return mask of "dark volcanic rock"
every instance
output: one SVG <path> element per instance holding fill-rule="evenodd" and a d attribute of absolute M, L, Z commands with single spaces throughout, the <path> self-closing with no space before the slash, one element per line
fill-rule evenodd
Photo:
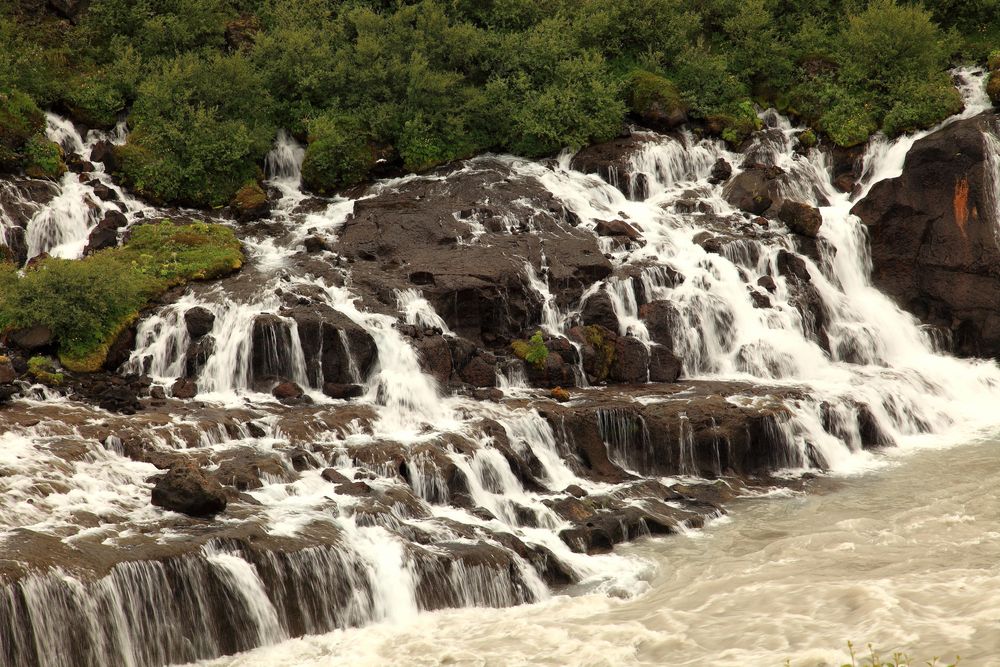
<path fill-rule="evenodd" d="M 907 155 L 901 177 L 878 182 L 852 210 L 868 226 L 871 242 L 874 284 L 927 324 L 942 326 L 952 331 L 958 352 L 970 355 L 1000 356 L 1000 251 L 996 239 L 997 203 L 991 200 L 996 174 L 990 174 L 985 135 L 997 123 L 997 114 L 984 114 L 971 119 L 956 122 L 916 142 Z"/>
<path fill-rule="evenodd" d="M 822 215 L 818 209 L 808 204 L 787 200 L 782 203 L 777 216 L 794 233 L 813 238 L 817 236 L 822 223 Z"/>
<path fill-rule="evenodd" d="M 203 307 L 197 306 L 185 311 L 184 316 L 185 324 L 188 332 L 192 339 L 197 339 L 211 332 L 214 325 L 215 319 L 215 314 Z"/>
<path fill-rule="evenodd" d="M 589 297 L 584 304 L 581 314 L 582 322 L 587 325 L 599 325 L 613 332 L 619 331 L 619 322 L 612 303 L 611 297 L 605 289 L 601 289 Z"/>
<path fill-rule="evenodd" d="M 107 141 L 102 140 L 96 143 L 93 148 L 91 154 L 91 160 L 95 162 L 103 163 L 108 172 L 113 173 L 117 171 L 120 166 L 114 149 L 114 145 Z"/>
<path fill-rule="evenodd" d="M 152 504 L 162 508 L 196 517 L 211 517 L 226 509 L 227 500 L 221 484 L 206 475 L 194 465 L 183 465 L 172 468 L 166 473 L 157 477 L 151 496 Z"/>
<path fill-rule="evenodd" d="M 774 203 L 781 200 L 780 188 L 786 177 L 785 171 L 778 167 L 766 167 L 762 165 L 753 165 L 732 179 L 724 186 L 723 193 L 726 200 L 734 206 L 753 215 L 762 215 L 770 209 Z"/>
<path fill-rule="evenodd" d="M 91 232 L 87 244 L 84 251 L 84 255 L 89 255 L 97 251 L 114 247 L 118 244 L 118 230 L 127 225 L 127 218 L 121 213 L 117 211 L 109 211 Z"/>
<path fill-rule="evenodd" d="M 27 328 L 14 330 L 7 337 L 7 342 L 14 346 L 30 352 L 41 350 L 50 347 L 54 342 L 54 336 L 51 330 L 47 327 L 41 325 L 37 325 Z"/>
<path fill-rule="evenodd" d="M 642 238 L 640 232 L 634 227 L 625 221 L 619 220 L 605 221 L 601 220 L 596 224 L 595 231 L 599 236 L 612 237 L 625 237 L 633 241 L 637 241 Z"/>
<path fill-rule="evenodd" d="M 625 137 L 620 137 L 608 142 L 588 146 L 577 153 L 572 159 L 570 164 L 572 168 L 585 173 L 596 174 L 631 198 L 641 200 L 648 195 L 647 186 L 641 174 L 633 173 L 632 157 L 638 153 L 646 143 L 655 140 L 655 135 L 643 133 L 632 133 Z"/>
<path fill-rule="evenodd" d="M 578 304 L 581 293 L 595 281 L 609 276 L 612 267 L 591 231 L 571 227 L 565 207 L 535 179 L 517 174 L 500 162 L 477 160 L 472 169 L 451 175 L 447 180 L 413 180 L 393 189 L 380 189 L 371 197 L 358 201 L 338 240 L 338 247 L 353 263 L 351 270 L 353 284 L 368 306 L 396 311 L 398 290 L 413 289 L 414 282 L 455 334 L 496 351 L 503 348 L 540 320 L 542 301 L 527 279 L 529 265 L 539 278 L 547 282 L 560 307 L 567 308 Z M 489 199 L 488 216 L 519 222 L 516 227 L 501 226 L 495 232 L 481 221 L 487 215 L 483 202 Z M 473 244 L 467 240 L 478 234 Z"/>
<path fill-rule="evenodd" d="M 184 378 L 178 378 L 171 387 L 170 393 L 174 398 L 185 399 L 193 398 L 197 395 L 198 389 L 197 384 L 192 380 Z"/>
<path fill-rule="evenodd" d="M 347 399 L 358 398 L 364 395 L 364 387 L 356 384 L 339 384 L 328 382 L 323 385 L 322 390 L 325 395 L 334 399 Z"/>

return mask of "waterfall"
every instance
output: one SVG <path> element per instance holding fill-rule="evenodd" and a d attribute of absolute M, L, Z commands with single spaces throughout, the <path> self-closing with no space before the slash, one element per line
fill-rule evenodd
<path fill-rule="evenodd" d="M 265 161 L 265 174 L 279 195 L 265 239 L 243 233 L 249 260 L 242 274 L 211 287 L 200 286 L 142 316 L 125 373 L 144 374 L 164 386 L 183 376 L 198 381 L 200 400 L 129 420 L 70 400 L 25 402 L 30 419 L 0 423 L 0 538 L 14 547 L 31 537 L 73 551 L 64 568 L 41 564 L 0 582 L 0 660 L 11 665 L 121 664 L 142 667 L 205 659 L 295 637 L 369 623 L 405 621 L 424 610 L 463 605 L 500 606 L 544 600 L 551 582 L 632 594 L 641 589 L 642 562 L 601 551 L 657 527 L 640 513 L 655 501 L 672 512 L 659 531 L 683 531 L 706 517 L 663 495 L 629 495 L 635 488 L 730 475 L 741 437 L 768 450 L 769 472 L 823 468 L 845 473 L 879 464 L 869 449 L 891 443 L 910 448 L 967 439 L 994 423 L 1000 373 L 995 362 L 956 360 L 908 314 L 872 286 L 867 231 L 850 211 L 857 198 L 834 189 L 829 156 L 819 149 L 801 155 L 792 122 L 771 109 L 760 114 L 766 127 L 738 154 L 719 141 L 638 133 L 643 145 L 631 158 L 629 182 L 612 172 L 608 182 L 572 169 L 570 154 L 545 164 L 502 156 L 471 160 L 464 169 L 501 166 L 548 191 L 519 234 L 541 234 L 536 217 L 569 209 L 587 234 L 610 220 L 625 220 L 642 234 L 642 244 L 600 242 L 613 271 L 567 298 L 563 279 L 550 279 L 549 258 L 535 246 L 515 257 L 515 280 L 525 283 L 530 309 L 527 335 L 540 327 L 549 343 L 576 324 L 588 298 L 607 295 L 621 328 L 650 350 L 667 344 L 683 368 L 683 381 L 674 387 L 581 387 L 566 401 L 531 389 L 505 337 L 493 346 L 502 393 L 471 381 L 454 392 L 421 368 L 422 345 L 439 330 L 454 359 L 463 340 L 433 308 L 440 295 L 408 286 L 405 276 L 378 284 L 338 240 L 358 199 L 313 199 L 300 189 L 303 147 L 282 131 Z M 97 199 L 94 186 L 71 172 L 28 224 L 28 252 L 79 258 L 90 231 L 105 213 L 120 209 L 132 222 L 145 207 L 117 189 L 118 203 Z M 711 171 L 721 158 L 739 172 L 760 163 L 783 169 L 780 196 L 818 208 L 822 221 L 817 240 L 798 237 L 775 218 L 766 228 L 728 203 Z M 156 474 L 181 460 L 232 482 L 235 511 L 211 521 L 191 521 L 148 505 Z M 897 174 L 919 133 L 891 140 L 878 136 L 866 148 L 860 193 Z M 71 124 L 52 115 L 48 136 L 84 158 L 100 138 L 121 141 L 125 130 L 82 138 Z M 1000 226 L 1000 138 L 986 133 L 995 218 Z M 736 434 L 715 421 L 728 409 L 765 412 L 767 419 Z M 280 379 L 299 383 L 312 403 L 290 407 L 265 394 Z M 966 118 L 985 107 L 979 78 L 962 71 Z M 338 329 L 312 355 L 308 330 L 323 313 Z M 354 402 L 326 398 L 320 391 L 326 381 L 357 383 Z M 383 182 L 363 195 L 369 198 L 418 178 L 447 184 L 457 171 Z M 663 305 L 669 339 L 658 338 L 642 308 Z M 473 230 L 455 243 L 483 243 L 488 229 L 475 217 L 455 214 Z M 199 307 L 214 316 L 208 332 L 189 331 L 185 315 Z M 734 388 L 698 414 L 698 386 Z M 346 352 L 336 380 L 323 367 L 331 343 Z M 598 524 L 593 549 L 573 531 Z M 370 364 L 359 353 L 365 342 L 376 351 Z M 95 165 L 97 183 L 117 188 Z M 300 252 L 315 237 L 322 251 Z M 17 224 L 0 208 L 5 230 Z M 523 221 L 504 219 L 503 234 Z M 623 506 L 633 515 L 608 517 Z"/>

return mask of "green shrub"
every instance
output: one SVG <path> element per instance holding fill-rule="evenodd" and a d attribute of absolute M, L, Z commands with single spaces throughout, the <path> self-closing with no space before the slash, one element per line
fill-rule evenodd
<path fill-rule="evenodd" d="M 987 83 L 986 91 L 991 101 L 993 102 L 994 106 L 1000 106 L 1000 71 L 995 71 L 991 73 Z"/>
<path fill-rule="evenodd" d="M 45 116 L 29 96 L 16 90 L 0 91 L 0 171 L 13 171 L 19 168 L 23 159 L 23 151 L 30 140 L 45 131 Z"/>
<path fill-rule="evenodd" d="M 990 71 L 995 71 L 1000 70 L 1000 49 L 996 50 L 993 50 L 988 57 L 987 64 Z"/>
<path fill-rule="evenodd" d="M 629 111 L 644 119 L 661 119 L 666 120 L 685 111 L 685 105 L 680 93 L 674 83 L 664 77 L 642 70 L 635 69 L 626 77 L 626 101 Z"/>
<path fill-rule="evenodd" d="M 842 31 L 840 44 L 841 78 L 844 83 L 870 95 L 874 101 L 889 107 L 893 91 L 906 81 L 923 79 L 937 75 L 947 67 L 949 51 L 946 36 L 931 19 L 931 14 L 918 5 L 896 4 L 895 0 L 873 0 L 863 12 L 849 17 L 847 27 Z"/>
<path fill-rule="evenodd" d="M 59 145 L 46 139 L 43 135 L 36 135 L 27 142 L 24 148 L 24 167 L 26 175 L 33 178 L 48 179 L 54 180 L 60 178 L 66 171 L 66 166 L 63 161 L 63 152 Z"/>
<path fill-rule="evenodd" d="M 545 367 L 549 352 L 545 344 L 541 331 L 536 331 L 529 340 L 516 340 L 511 343 L 512 349 L 517 356 L 526 362 L 535 366 L 540 369 Z"/>
<path fill-rule="evenodd" d="M 206 207 L 226 205 L 243 184 L 257 177 L 258 164 L 270 148 L 275 130 L 269 119 L 270 99 L 258 73 L 241 55 L 225 56 L 217 54 L 202 59 L 193 53 L 164 62 L 160 70 L 142 83 L 130 118 L 134 128 L 127 145 L 120 150 L 122 174 L 129 185 L 152 200 Z"/>
<path fill-rule="evenodd" d="M 533 157 L 551 154 L 565 148 L 578 149 L 590 143 L 608 140 L 620 131 L 625 108 L 620 98 L 621 85 L 607 69 L 602 57 L 592 53 L 555 63 L 551 81 L 537 86 L 525 75 L 493 81 L 486 91 L 493 113 L 491 125 L 506 128 L 500 144 L 517 154 Z"/>
<path fill-rule="evenodd" d="M 901 86 L 896 94 L 897 100 L 883 120 L 882 129 L 886 134 L 891 136 L 930 128 L 950 116 L 961 111 L 963 107 L 961 95 L 951 84 L 947 77 L 942 77 L 927 81 L 909 81 Z"/>
<path fill-rule="evenodd" d="M 89 127 L 109 129 L 115 125 L 119 116 L 134 100 L 138 93 L 138 86 L 144 75 L 143 61 L 137 50 L 120 40 L 120 46 L 116 50 L 116 59 L 107 65 L 80 73 L 68 82 L 65 94 L 65 105 L 75 120 Z"/>
<path fill-rule="evenodd" d="M 171 287 L 188 281 L 218 278 L 241 267 L 243 259 L 239 242 L 228 227 L 199 223 L 178 226 L 164 222 L 135 227 L 131 231 L 131 238 L 125 246 L 102 251 L 81 260 L 45 259 L 19 277 L 11 277 L 9 265 L 0 275 L 0 286 L 6 287 L 0 295 L 0 329 L 5 330 L 41 325 L 49 328 L 56 337 L 61 363 L 70 370 L 89 372 L 97 370 L 103 365 L 109 347 L 123 330 L 132 323 L 149 301 Z"/>
<path fill-rule="evenodd" d="M 302 166 L 302 180 L 305 187 L 317 193 L 330 193 L 340 188 L 354 184 L 364 179 L 375 162 L 374 151 L 359 119 L 350 115 L 339 113 L 328 113 L 309 123 L 309 140 Z"/>
<path fill-rule="evenodd" d="M 862 103 L 851 97 L 843 97 L 819 119 L 819 125 L 825 134 L 837 145 L 843 147 L 850 147 L 862 144 L 878 129 L 878 124 L 874 119 L 870 110 Z"/>

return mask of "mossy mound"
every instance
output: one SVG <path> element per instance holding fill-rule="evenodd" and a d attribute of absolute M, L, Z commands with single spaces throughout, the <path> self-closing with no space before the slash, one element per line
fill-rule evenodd
<path fill-rule="evenodd" d="M 512 342 L 511 347 L 516 356 L 528 363 L 540 368 L 544 368 L 549 352 L 545 344 L 541 331 L 538 331 L 528 340 L 519 339 Z"/>
<path fill-rule="evenodd" d="M 258 219 L 267 215 L 270 210 L 270 204 L 266 194 L 260 185 L 256 182 L 252 182 L 245 185 L 238 191 L 230 204 L 230 208 L 237 220 L 244 222 Z"/>
<path fill-rule="evenodd" d="M 40 135 L 36 135 L 29 140 L 24 149 L 24 157 L 23 161 L 25 174 L 32 178 L 56 180 L 66 173 L 67 168 L 63 160 L 63 151 L 59 145 L 46 139 Z"/>
<path fill-rule="evenodd" d="M 634 70 L 628 75 L 626 83 L 626 94 L 629 111 L 647 125 L 655 129 L 670 129 L 686 121 L 686 106 L 678 89 L 674 83 L 664 77 L 642 70 Z"/>
<path fill-rule="evenodd" d="M 104 365 L 110 345 L 138 317 L 139 311 L 169 288 L 189 281 L 219 278 L 241 268 L 244 260 L 240 244 L 231 229 L 220 225 L 197 223 L 182 225 L 162 222 L 139 226 L 131 230 L 131 239 L 122 247 L 101 251 L 82 260 L 44 259 L 19 277 L 13 265 L 0 265 L 0 329 L 6 331 L 36 326 L 47 326 L 55 335 L 61 364 L 69 370 L 93 373 Z"/>

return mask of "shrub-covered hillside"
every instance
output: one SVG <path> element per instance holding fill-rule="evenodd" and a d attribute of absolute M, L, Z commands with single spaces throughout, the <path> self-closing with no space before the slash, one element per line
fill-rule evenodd
<path fill-rule="evenodd" d="M 0 167 L 59 171 L 51 151 L 31 141 L 39 133 L 38 108 L 56 108 L 87 126 L 108 127 L 127 112 L 131 135 L 119 158 L 122 179 L 152 200 L 207 206 L 225 205 L 242 185 L 259 178 L 262 161 L 279 127 L 310 142 L 303 171 L 307 187 L 325 193 L 389 170 L 419 170 L 489 149 L 536 156 L 613 137 L 629 112 L 653 126 L 670 126 L 686 119 L 735 143 L 756 127 L 753 102 L 778 106 L 842 147 L 858 144 L 879 128 L 891 135 L 929 126 L 961 107 L 946 72 L 950 65 L 971 60 L 985 62 L 994 45 L 1000 46 L 1000 0 L 807 0 L 178 0 L 0 1 Z"/>

